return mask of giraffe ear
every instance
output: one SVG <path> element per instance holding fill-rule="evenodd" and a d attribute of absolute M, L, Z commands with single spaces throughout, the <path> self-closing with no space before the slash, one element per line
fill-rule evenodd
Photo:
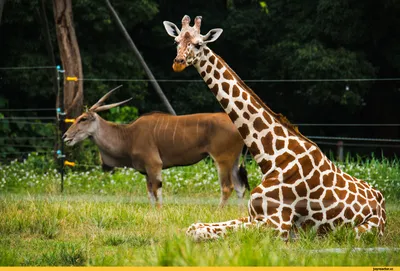
<path fill-rule="evenodd" d="M 222 34 L 223 30 L 224 29 L 219 28 L 216 28 L 209 31 L 203 38 L 204 43 L 208 43 L 213 42 L 218 39 L 221 34 Z"/>
<path fill-rule="evenodd" d="M 176 37 L 180 34 L 180 31 L 177 26 L 173 23 L 168 21 L 164 21 L 163 24 L 167 32 L 170 36 L 175 38 Z"/>

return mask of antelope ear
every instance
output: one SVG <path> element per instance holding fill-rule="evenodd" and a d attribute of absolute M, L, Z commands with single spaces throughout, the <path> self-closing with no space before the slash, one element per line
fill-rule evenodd
<path fill-rule="evenodd" d="M 224 29 L 218 28 L 217 28 L 209 31 L 203 38 L 203 42 L 205 43 L 209 43 L 213 42 L 218 39 L 221 34 L 222 34 L 223 30 Z"/>
<path fill-rule="evenodd" d="M 175 38 L 176 37 L 180 34 L 180 31 L 177 26 L 173 23 L 168 21 L 164 21 L 163 24 L 167 32 L 170 36 Z"/>

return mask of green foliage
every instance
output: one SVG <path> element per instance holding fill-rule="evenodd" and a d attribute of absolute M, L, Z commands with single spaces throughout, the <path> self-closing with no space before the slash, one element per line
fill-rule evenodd
<path fill-rule="evenodd" d="M 267 14 L 269 13 L 268 6 L 266 2 L 265 1 L 261 1 L 260 4 L 261 9 Z"/>
<path fill-rule="evenodd" d="M 291 80 L 315 79 L 311 82 L 258 82 L 249 84 L 265 103 L 278 113 L 284 113 L 292 122 L 323 123 L 397 123 L 397 102 L 400 98 L 397 81 L 380 81 L 320 82 L 316 79 L 361 79 L 396 77 L 400 70 L 400 54 L 399 29 L 392 26 L 399 25 L 399 5 L 396 1 L 367 2 L 359 0 L 343 1 L 314 0 L 274 1 L 240 0 L 220 1 L 185 1 L 175 6 L 167 1 L 139 1 L 133 5 L 131 1 L 121 0 L 113 4 L 132 38 L 157 79 L 178 80 L 200 80 L 198 73 L 192 67 L 179 74 L 172 72 L 171 63 L 177 52 L 172 41 L 163 28 L 162 21 L 169 20 L 178 24 L 184 14 L 203 16 L 202 33 L 206 33 L 210 28 L 221 27 L 225 30 L 219 40 L 209 46 L 219 55 L 244 79 L 267 79 Z M 139 79 L 124 82 L 124 87 L 111 97 L 111 102 L 133 97 L 132 105 L 142 114 L 152 111 L 167 111 L 148 83 L 144 72 L 113 21 L 105 4 L 86 0 L 73 1 L 74 23 L 83 61 L 84 79 L 96 79 L 84 82 L 84 96 L 86 101 L 97 101 L 100 96 L 116 85 L 115 79 Z M 49 63 L 38 12 L 39 0 L 29 1 L 10 1 L 5 4 L 1 25 L 0 66 L 45 66 Z M 0 108 L 45 108 L 53 107 L 56 94 L 51 81 L 52 69 L 30 69 L 26 70 L 0 70 Z M 162 81 L 160 85 L 178 114 L 220 111 L 221 107 L 203 82 L 186 82 Z M 313 135 L 334 135 L 392 138 L 398 137 L 398 129 L 376 129 L 371 127 L 341 130 L 324 127 L 315 127 L 308 130 Z M 34 128 L 19 127 L 15 124 L 0 120 L 0 133 L 13 138 L 12 133 L 31 136 Z M 59 63 L 51 2 L 47 2 L 46 9 L 49 21 L 51 37 L 57 61 Z M 386 149 L 387 154 L 392 155 L 395 151 Z M 12 151 L 13 146 L 7 146 L 5 151 Z M 40 141 L 25 144 L 39 145 Z M 366 152 L 377 151 L 371 148 Z"/>
<path fill-rule="evenodd" d="M 126 106 L 111 108 L 104 118 L 109 121 L 115 122 L 118 123 L 129 123 L 133 121 L 139 117 L 138 110 L 136 107 Z"/>

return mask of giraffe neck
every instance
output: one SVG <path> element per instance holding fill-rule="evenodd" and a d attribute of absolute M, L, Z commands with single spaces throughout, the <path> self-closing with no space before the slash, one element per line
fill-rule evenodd
<path fill-rule="evenodd" d="M 298 131 L 291 127 L 282 115 L 275 113 L 265 105 L 262 101 L 219 56 L 206 47 L 203 55 L 199 62 L 194 65 L 204 80 L 234 124 L 237 128 L 253 156 L 260 167 L 263 174 L 267 174 L 273 171 L 276 165 L 275 160 L 281 148 L 290 148 L 287 138 L 296 138 L 302 145 L 312 143 L 301 135 Z"/>

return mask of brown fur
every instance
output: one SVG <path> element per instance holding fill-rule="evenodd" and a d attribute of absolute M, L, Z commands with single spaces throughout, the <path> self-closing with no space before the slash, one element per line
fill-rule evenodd
<path fill-rule="evenodd" d="M 245 170 L 238 168 L 239 160 L 244 143 L 236 128 L 225 113 L 210 113 L 176 116 L 158 112 L 144 115 L 129 124 L 118 124 L 106 121 L 94 112 L 86 112 L 81 115 L 65 134 L 66 142 L 72 142 L 73 138 L 79 136 L 79 132 L 89 129 L 91 124 L 96 122 L 98 128 L 90 135 L 95 143 L 99 147 L 103 164 L 109 167 L 131 167 L 146 175 L 148 192 L 151 199 L 158 201 L 157 191 L 161 186 L 161 170 L 172 167 L 190 165 L 198 162 L 209 155 L 214 159 L 218 168 L 222 194 L 220 199 L 223 206 L 235 187 L 238 197 L 242 198 L 246 187 L 248 187 L 247 176 Z M 73 143 L 80 142 L 85 137 Z M 80 120 L 86 118 L 85 122 Z"/>

